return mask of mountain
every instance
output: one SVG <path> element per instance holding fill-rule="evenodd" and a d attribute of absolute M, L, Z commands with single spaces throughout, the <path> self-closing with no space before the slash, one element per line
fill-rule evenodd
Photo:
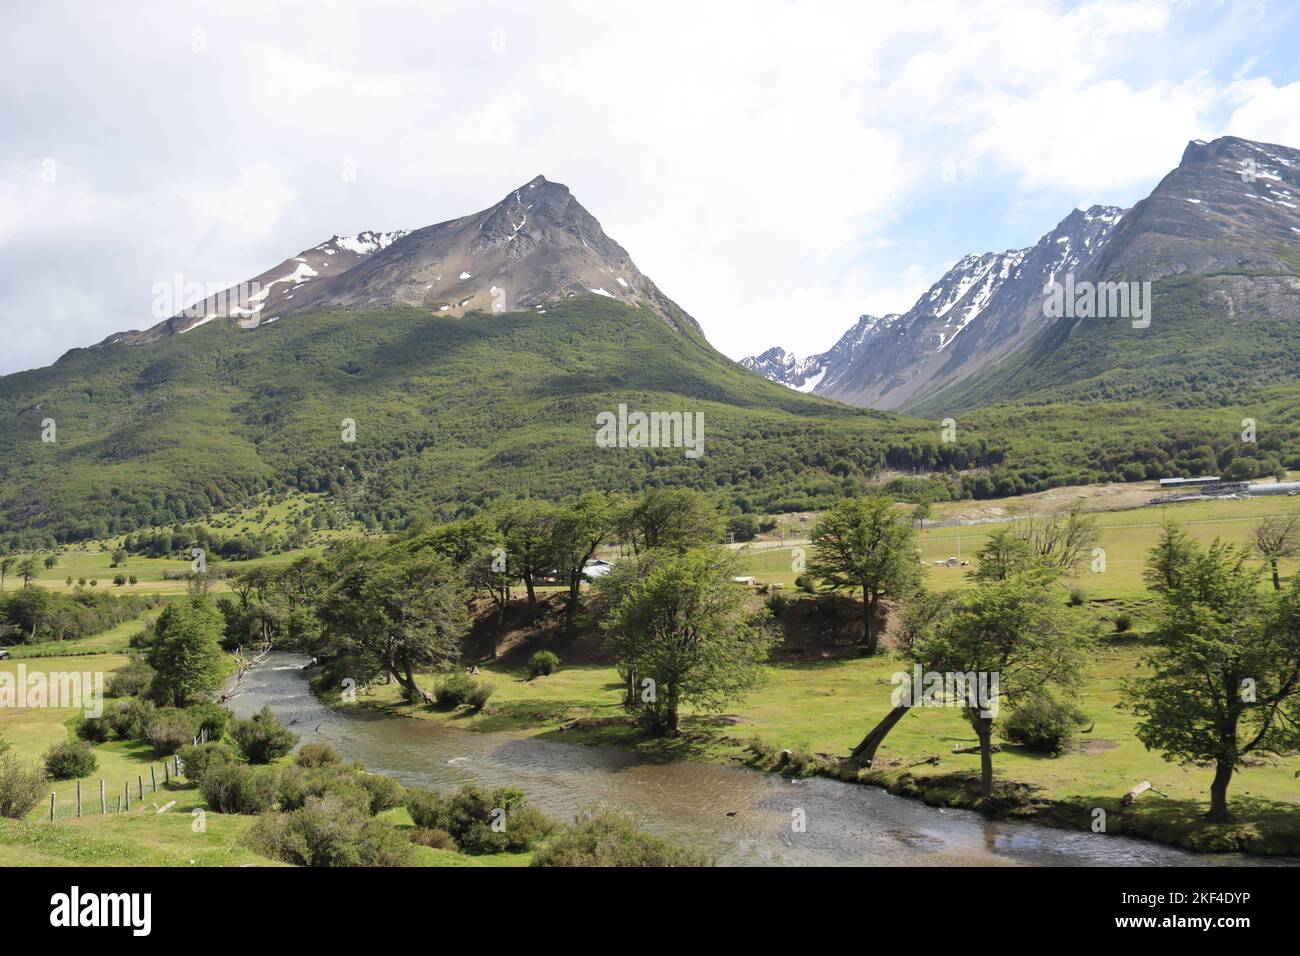
<path fill-rule="evenodd" d="M 229 289 L 222 289 L 143 332 L 118 333 L 105 340 L 105 344 L 150 342 L 224 318 L 250 328 L 272 323 L 294 314 L 332 308 L 369 310 L 412 307 L 455 318 L 476 311 L 502 312 L 532 309 L 544 315 L 547 306 L 578 296 L 596 295 L 635 306 L 646 305 L 672 327 L 699 325 L 639 271 L 626 251 L 605 233 L 597 220 L 576 201 L 566 186 L 538 176 L 484 211 L 413 231 L 364 232 L 354 237 L 335 237 Z"/>
<path fill-rule="evenodd" d="M 892 325 L 899 317 L 895 314 L 884 316 L 863 315 L 853 327 L 848 330 L 830 350 L 801 360 L 780 347 L 775 347 L 760 355 L 741 359 L 741 365 L 773 381 L 802 392 L 813 392 L 830 375 L 834 375 L 849 365 L 855 352 L 877 332 Z"/>
<path fill-rule="evenodd" d="M 894 409 L 963 379 L 1011 352 L 1043 330 L 1041 290 L 1058 276 L 1082 271 L 1104 249 L 1123 212 L 1115 207 L 1096 206 L 1074 211 L 1030 248 L 963 257 L 904 314 L 879 317 L 863 316 L 830 351 L 801 362 L 790 355 L 789 366 L 804 370 L 805 382 L 815 377 L 814 394 L 861 406 Z M 792 384 L 768 368 L 759 368 L 752 358 L 741 363 L 782 384 Z"/>
<path fill-rule="evenodd" d="M 167 335 L 182 334 L 216 319 L 232 319 L 251 325 L 274 321 L 289 310 L 294 300 L 308 298 L 302 291 L 306 284 L 342 274 L 368 257 L 407 235 L 406 230 L 391 232 L 366 231 L 350 237 L 336 236 L 287 260 L 249 280 L 229 288 L 217 290 L 145 331 L 130 331 L 109 336 L 102 344 L 137 344 L 157 341 Z"/>
<path fill-rule="evenodd" d="M 1052 402 L 1112 400 L 1159 400 L 1187 407 L 1224 406 L 1253 402 L 1267 390 L 1295 386 L 1300 374 L 1300 210 L 1300 150 L 1227 136 L 1210 143 L 1190 142 L 1179 165 L 1121 219 L 1103 249 L 1077 276 L 1078 282 L 1151 282 L 1150 327 L 1139 329 L 1115 319 L 1081 316 L 1043 322 L 1045 332 L 1025 346 L 949 389 L 910 406 L 921 412 L 956 411 L 1005 401 Z"/>
<path fill-rule="evenodd" d="M 742 360 L 742 364 L 775 381 L 820 395 L 852 404 L 939 417 L 974 408 L 1023 399 L 1037 402 L 1167 396 L 1183 405 L 1230 404 L 1252 389 L 1295 382 L 1300 374 L 1293 362 L 1300 298 L 1300 150 L 1224 136 L 1188 144 L 1178 166 L 1128 212 L 1102 205 L 1074 211 L 1032 248 L 963 258 L 904 315 L 875 323 L 863 334 L 861 321 L 845 335 L 855 346 L 803 360 L 783 352 L 763 353 L 776 361 Z M 1085 315 L 1048 316 L 1044 307 L 1048 285 L 1151 282 L 1154 324 L 1137 339 L 1116 332 L 1123 324 Z"/>
<path fill-rule="evenodd" d="M 564 186 L 538 178 L 486 211 L 411 232 L 332 239 L 261 274 L 255 294 L 216 295 L 144 332 L 120 333 L 95 346 L 71 350 L 50 367 L 0 377 L 0 546 L 48 546 L 198 518 L 266 492 L 323 492 L 371 527 L 399 527 L 418 514 L 469 514 L 505 493 L 557 498 L 594 488 L 633 492 L 648 485 L 677 484 L 706 489 L 739 510 L 820 507 L 872 480 L 884 467 L 907 467 L 931 429 L 927 424 L 802 396 L 750 374 L 712 348 L 694 322 L 651 283 Z M 601 447 L 596 416 L 621 409 L 704 417 L 698 458 L 676 447 Z M 976 453 L 948 450 L 962 466 L 995 464 L 998 443 L 989 439 Z M 493 287 L 507 291 L 502 310 L 494 311 Z"/>

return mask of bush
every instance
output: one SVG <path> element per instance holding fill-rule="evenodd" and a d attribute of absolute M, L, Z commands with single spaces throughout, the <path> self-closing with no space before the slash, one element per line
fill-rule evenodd
<path fill-rule="evenodd" d="M 7 753 L 0 757 L 0 817 L 18 820 L 25 819 L 47 794 L 47 776 L 38 765 L 26 766 L 19 763 L 14 755 Z"/>
<path fill-rule="evenodd" d="M 456 672 L 442 679 L 435 688 L 434 695 L 437 706 L 447 709 L 453 709 L 466 703 L 477 688 L 478 682 L 468 674 L 461 672 Z"/>
<path fill-rule="evenodd" d="M 1082 606 L 1086 601 L 1086 594 L 1080 587 L 1072 587 L 1069 593 L 1068 602 L 1069 606 Z"/>
<path fill-rule="evenodd" d="M 192 716 L 184 711 L 172 708 L 159 709 L 149 722 L 144 735 L 158 756 L 169 756 L 176 753 L 187 744 L 192 744 L 196 734 L 195 722 Z"/>
<path fill-rule="evenodd" d="M 218 704 L 197 704 L 186 709 L 195 728 L 195 736 L 201 736 L 206 734 L 206 741 L 211 742 L 220 740 L 226 733 L 232 718 L 231 712 Z"/>
<path fill-rule="evenodd" d="M 675 843 L 638 830 L 632 818 L 623 813 L 587 811 L 534 855 L 531 865 L 543 867 L 702 867 L 714 865 L 714 860 L 702 851 Z"/>
<path fill-rule="evenodd" d="M 209 742 L 197 745 L 191 744 L 181 747 L 178 753 L 181 763 L 181 771 L 188 780 L 200 786 L 207 772 L 212 768 L 237 763 L 237 758 L 233 749 L 223 742 Z"/>
<path fill-rule="evenodd" d="M 295 761 L 298 767 L 318 767 L 328 764 L 336 764 L 340 762 L 340 756 L 329 743 L 317 743 L 313 742 L 304 745 L 297 754 Z"/>
<path fill-rule="evenodd" d="M 87 776 L 97 769 L 97 759 L 89 743 L 82 741 L 68 741 L 52 745 L 45 753 L 43 757 L 45 772 L 52 780 L 69 780 Z"/>
<path fill-rule="evenodd" d="M 466 701 L 467 704 L 472 711 L 477 712 L 484 710 L 488 701 L 494 692 L 493 686 L 486 683 L 479 683 L 470 693 Z"/>
<path fill-rule="evenodd" d="M 77 737 L 91 743 L 103 743 L 109 740 L 113 734 L 112 727 L 105 716 L 98 717 L 82 717 L 77 724 L 75 730 Z"/>
<path fill-rule="evenodd" d="M 369 793 L 354 775 L 339 765 L 317 768 L 289 767 L 278 778 L 276 799 L 282 811 L 291 811 L 303 808 L 309 799 L 329 795 L 337 796 L 355 806 L 368 811 L 370 804 Z"/>
<path fill-rule="evenodd" d="M 254 764 L 266 764 L 290 752 L 297 741 L 297 735 L 285 728 L 275 717 L 269 706 L 264 706 L 259 713 L 250 718 L 232 721 L 230 734 L 238 743 L 248 761 Z"/>
<path fill-rule="evenodd" d="M 210 810 L 222 813 L 253 814 L 264 812 L 271 807 L 276 791 L 274 774 L 266 770 L 253 768 L 239 763 L 219 763 L 215 762 L 206 767 L 198 786 Z"/>
<path fill-rule="evenodd" d="M 816 594 L 816 589 L 815 581 L 812 576 L 806 573 L 802 573 L 795 578 L 795 586 L 809 594 Z"/>
<path fill-rule="evenodd" d="M 459 852 L 459 846 L 454 838 L 450 834 L 443 830 L 435 828 L 418 828 L 412 831 L 410 838 L 413 843 L 430 848 L 455 852 Z"/>
<path fill-rule="evenodd" d="M 1127 613 L 1119 613 L 1114 620 L 1115 631 L 1122 634 L 1128 632 L 1132 626 L 1132 617 Z"/>
<path fill-rule="evenodd" d="M 550 651 L 541 650 L 534 653 L 529 660 L 528 668 L 531 677 L 549 676 L 557 670 L 560 662 L 558 656 Z"/>
<path fill-rule="evenodd" d="M 112 702 L 107 708 L 104 716 L 118 738 L 125 740 L 142 739 L 145 735 L 146 727 L 153 717 L 157 709 L 152 702 L 135 697 Z"/>
<path fill-rule="evenodd" d="M 134 659 L 109 676 L 106 689 L 109 696 L 118 697 L 138 697 L 146 691 L 153 680 L 155 671 L 146 661 L 138 659 Z"/>
<path fill-rule="evenodd" d="M 303 808 L 288 813 L 264 815 L 249 831 L 248 842 L 253 849 L 275 859 L 301 866 L 320 867 L 347 867 L 360 866 L 389 867 L 411 865 L 414 857 L 413 847 L 393 825 L 369 817 L 350 802 L 334 794 L 309 798 Z"/>
<path fill-rule="evenodd" d="M 1086 719 L 1080 710 L 1072 704 L 1059 702 L 1049 694 L 1041 693 L 1027 700 L 1014 710 L 1003 727 L 1002 736 L 1011 743 L 1018 744 L 1032 751 L 1047 753 L 1059 753 L 1071 743 L 1078 729 Z"/>
<path fill-rule="evenodd" d="M 552 831 L 552 824 L 544 815 L 528 804 L 522 792 L 512 788 L 499 788 L 489 794 L 473 786 L 467 786 L 453 796 L 418 790 L 407 790 L 406 807 L 415 825 L 420 828 L 444 830 L 456 840 L 463 852 L 474 854 L 485 854 L 527 851 Z"/>
<path fill-rule="evenodd" d="M 361 785 L 369 796 L 369 811 L 373 815 L 402 806 L 404 802 L 405 790 L 397 780 L 387 775 L 367 773 L 357 765 L 356 771 Z"/>

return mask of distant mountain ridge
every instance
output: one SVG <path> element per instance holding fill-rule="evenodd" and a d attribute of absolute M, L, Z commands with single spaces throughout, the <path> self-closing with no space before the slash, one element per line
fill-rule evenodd
<path fill-rule="evenodd" d="M 1300 311 L 1300 150 L 1233 137 L 1222 137 L 1211 142 L 1191 141 L 1176 168 L 1130 211 L 1102 205 L 1074 211 L 1030 248 L 963 258 L 904 315 L 875 324 L 866 335 L 858 333 L 862 320 L 847 334 L 854 346 L 805 359 L 774 349 L 740 363 L 785 385 L 822 396 L 861 406 L 936 414 L 1012 399 L 1029 392 L 1028 382 L 1045 391 L 1075 381 L 1081 374 L 1115 376 L 1084 355 L 1048 355 L 1051 350 L 1078 346 L 1074 337 L 1090 326 L 1085 319 L 1047 319 L 1042 310 L 1046 286 L 1070 274 L 1076 282 L 1166 281 L 1178 276 L 1198 276 L 1197 302 L 1180 291 L 1175 319 L 1194 314 L 1201 318 L 1293 320 Z M 1142 350 L 1111 359 L 1141 375 Z M 1269 380 L 1283 373 L 1269 358 Z M 1243 354 L 1240 366 L 1247 371 L 1254 360 Z"/>
<path fill-rule="evenodd" d="M 1097 206 L 1072 212 L 1032 247 L 963 257 L 904 314 L 861 317 L 830 351 L 803 361 L 789 355 L 787 365 L 804 370 L 805 382 L 817 374 L 812 393 L 856 405 L 892 410 L 957 381 L 1014 350 L 1042 328 L 1036 310 L 1041 304 L 1043 285 L 1068 272 L 1079 272 L 1099 254 L 1124 212 L 1116 207 Z M 740 364 L 766 375 L 756 357 L 743 359 Z M 784 385 L 780 376 L 767 375 Z"/>

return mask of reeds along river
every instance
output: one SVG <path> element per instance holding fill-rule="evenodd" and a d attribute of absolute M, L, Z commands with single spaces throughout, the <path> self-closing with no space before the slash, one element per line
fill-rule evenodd
<path fill-rule="evenodd" d="M 990 821 L 973 812 L 932 807 L 873 788 L 820 778 L 791 781 L 774 774 L 686 761 L 663 763 L 623 751 L 456 729 L 428 722 L 383 715 L 358 707 L 327 708 L 311 694 L 302 656 L 277 652 L 251 671 L 230 707 L 243 717 L 267 705 L 305 741 L 328 740 L 347 761 L 361 761 L 372 771 L 388 774 L 411 786 L 450 790 L 471 783 L 485 787 L 512 786 L 522 789 L 539 809 L 558 820 L 569 820 L 583 807 L 602 806 L 632 811 L 644 828 L 709 850 L 725 865 L 1236 865 L 1268 862 L 1234 855 L 1201 856 L 1138 840 L 1017 823 Z"/>

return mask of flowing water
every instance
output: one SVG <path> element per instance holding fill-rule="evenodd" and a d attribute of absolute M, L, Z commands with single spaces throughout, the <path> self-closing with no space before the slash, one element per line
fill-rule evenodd
<path fill-rule="evenodd" d="M 586 806 L 603 806 L 632 811 L 644 828 L 707 849 L 726 865 L 1214 865 L 1263 862 L 1234 855 L 1202 856 L 1147 842 L 1020 823 L 992 821 L 970 811 L 935 808 L 873 788 L 821 778 L 788 780 L 778 775 L 687 761 L 661 762 L 623 751 L 458 729 L 430 722 L 383 715 L 358 707 L 327 708 L 311 694 L 303 656 L 277 652 L 249 673 L 230 707 L 244 717 L 267 704 L 306 741 L 329 741 L 342 756 L 413 786 L 447 790 L 467 784 L 519 787 L 542 812 L 565 821 Z M 802 809 L 807 832 L 792 832 L 793 813 Z"/>

